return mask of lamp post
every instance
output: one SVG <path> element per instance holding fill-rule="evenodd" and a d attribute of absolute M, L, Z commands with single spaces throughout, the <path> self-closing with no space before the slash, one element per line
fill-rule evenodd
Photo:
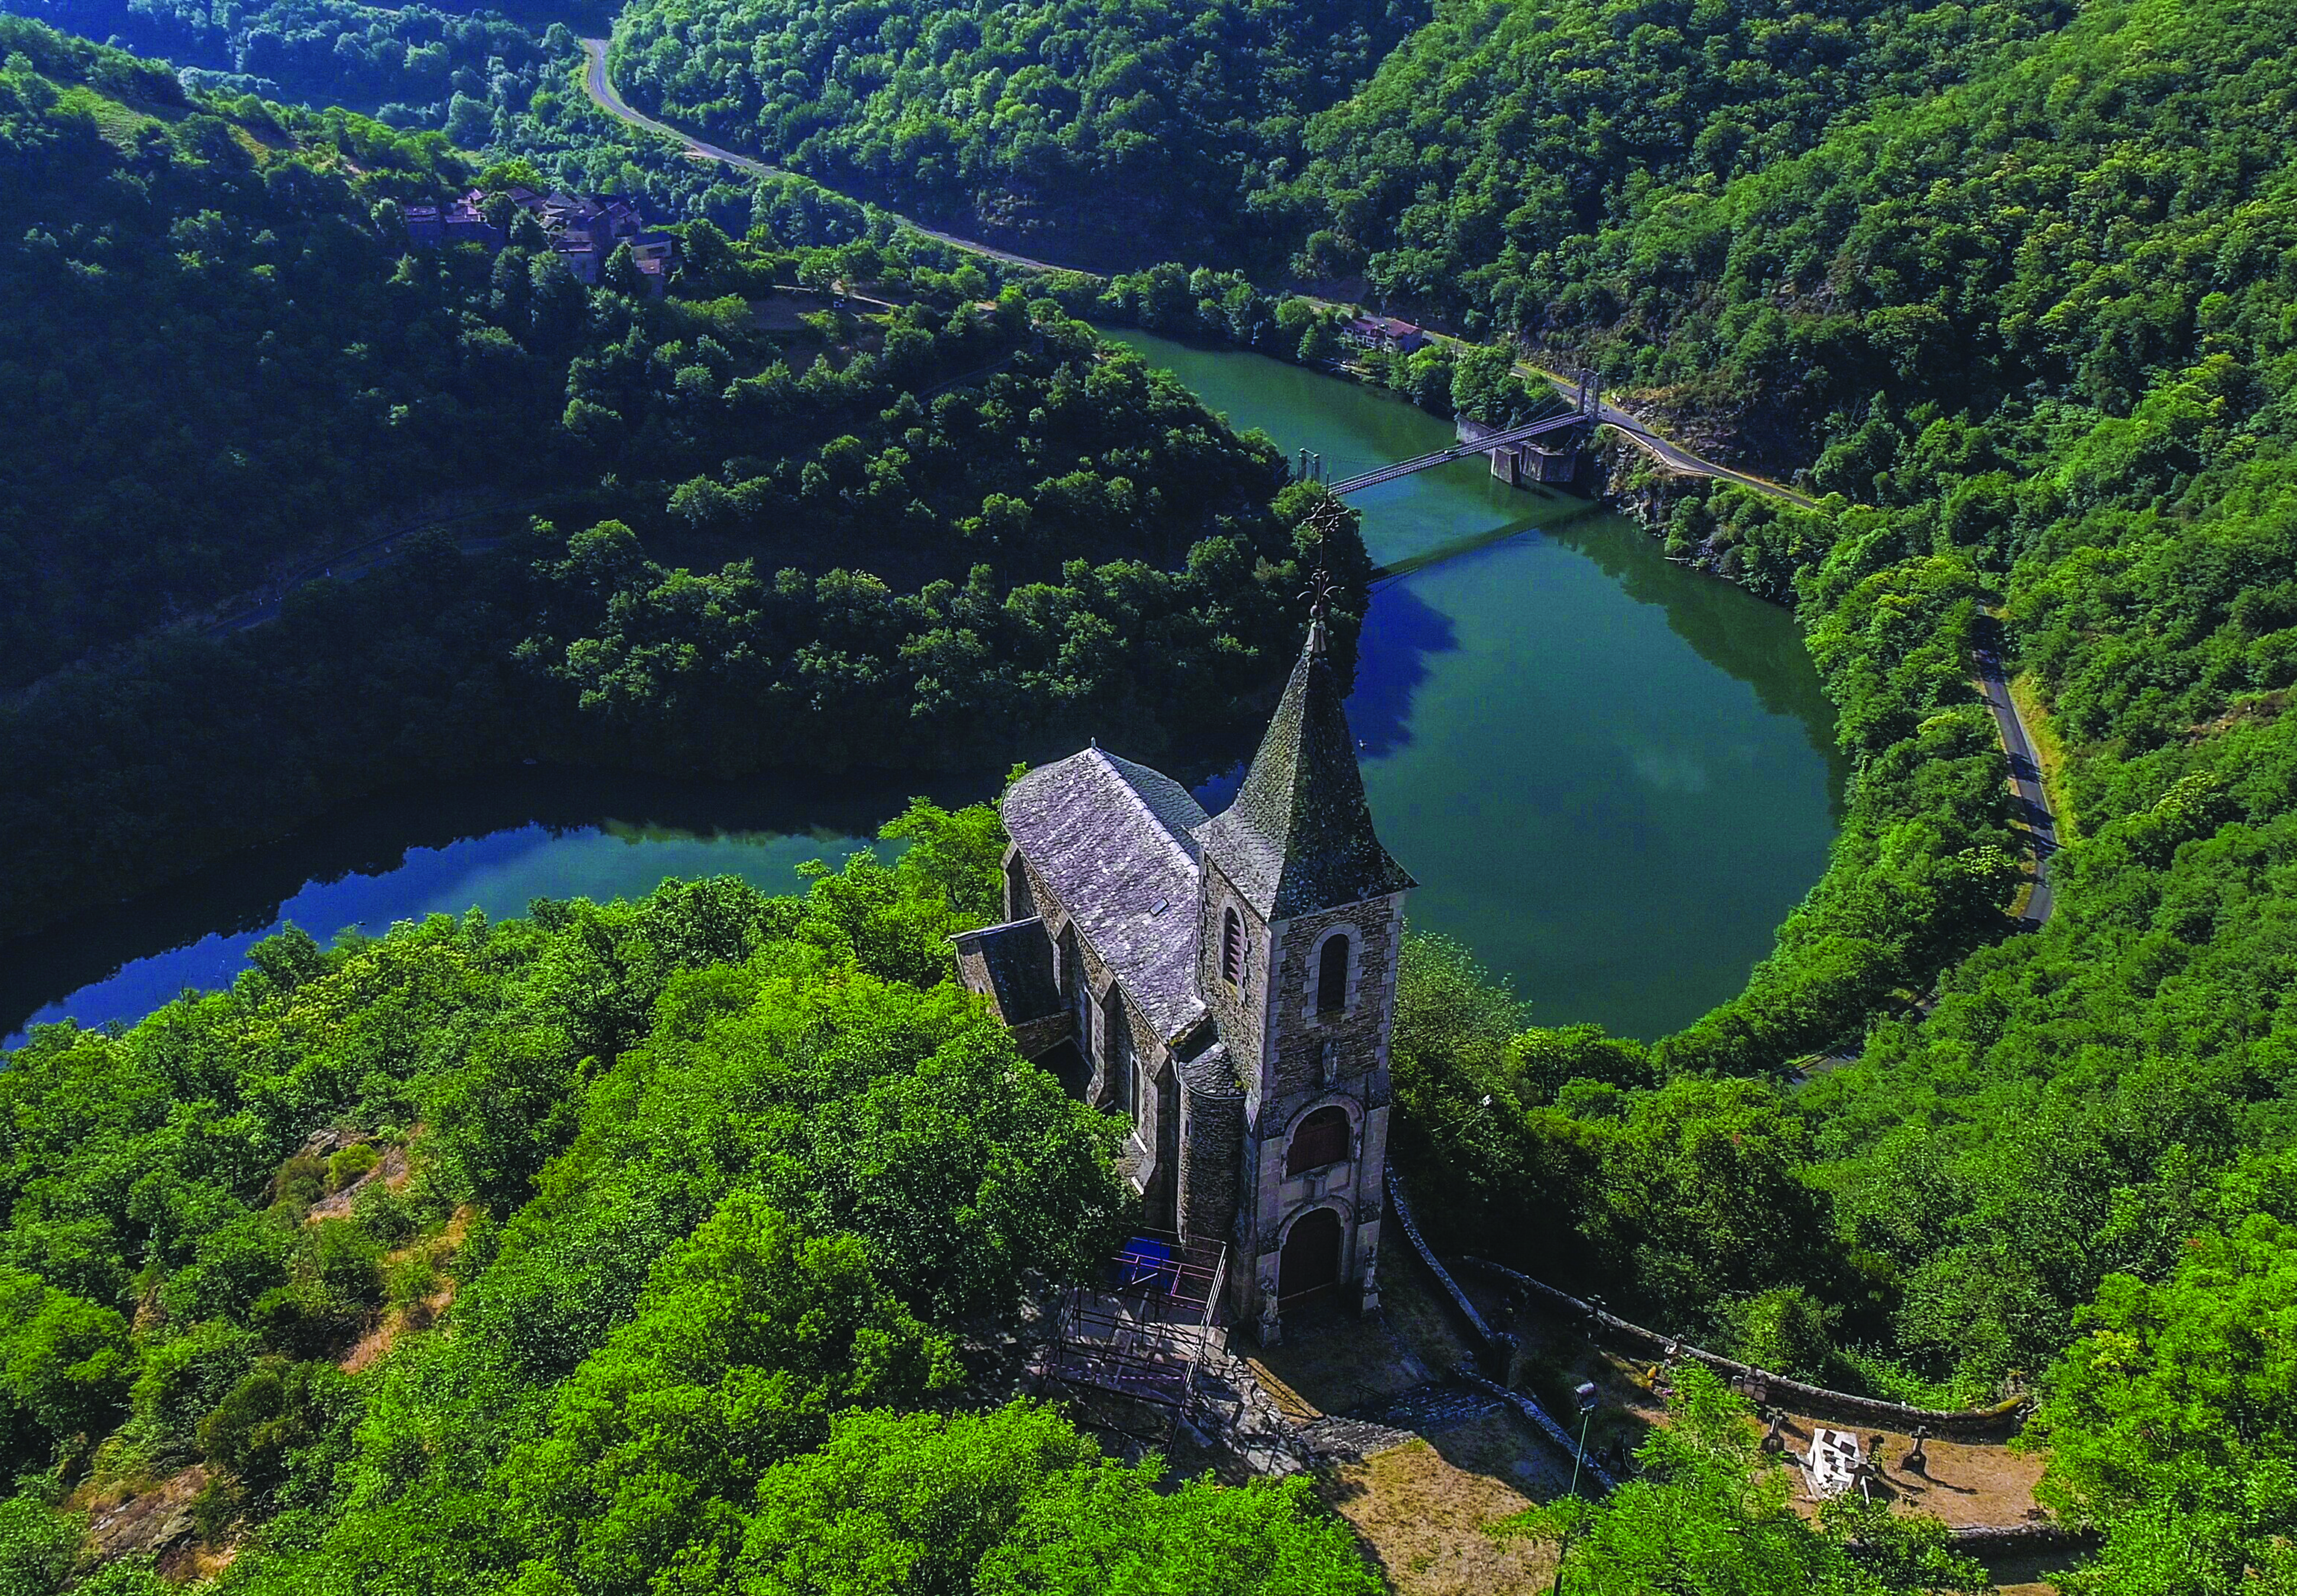
<path fill-rule="evenodd" d="M 1575 1454 L 1571 1493 L 1576 1496 L 1592 1413 L 1597 1405 L 1598 1390 L 1593 1382 L 1582 1382 L 1575 1391 L 1582 1419 L 1582 1426 L 1577 1451 Z"/>
<path fill-rule="evenodd" d="M 1591 1380 L 1577 1385 L 1575 1393 L 1582 1419 L 1582 1427 L 1575 1456 L 1570 1493 L 1576 1499 L 1590 1422 L 1598 1402 L 1598 1388 Z M 1562 1589 L 1564 1562 L 1568 1557 L 1569 1533 L 1568 1527 L 1559 1549 L 1559 1559 L 1552 1591 L 1559 1596 Z"/>

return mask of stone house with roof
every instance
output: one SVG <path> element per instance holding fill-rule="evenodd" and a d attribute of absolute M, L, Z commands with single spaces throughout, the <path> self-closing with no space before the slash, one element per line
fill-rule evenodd
<path fill-rule="evenodd" d="M 1054 1069 L 1091 1103 L 1125 1114 L 1133 1124 L 1120 1164 L 1155 1228 L 1230 1247 L 1228 1316 L 1274 1343 L 1286 1312 L 1333 1297 L 1374 1307 L 1389 1100 L 1388 1057 L 1404 899 L 1415 884 L 1377 838 L 1343 706 L 1343 689 L 1318 619 L 1234 803 L 1215 819 L 1172 778 L 1097 747 L 1028 772 L 1006 794 L 1006 922 L 958 938 L 961 977 L 996 1008 L 1026 1055 Z"/>

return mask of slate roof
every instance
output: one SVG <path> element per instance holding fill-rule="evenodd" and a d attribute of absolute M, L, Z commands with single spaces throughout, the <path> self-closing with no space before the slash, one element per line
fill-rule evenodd
<path fill-rule="evenodd" d="M 1225 1051 L 1224 1043 L 1217 1041 L 1192 1057 L 1175 1057 L 1175 1065 L 1193 1098 L 1241 1099 L 1245 1095 L 1237 1080 L 1235 1065 Z"/>
<path fill-rule="evenodd" d="M 1342 683 L 1326 652 L 1322 621 L 1313 622 L 1306 645 L 1234 803 L 1220 816 L 1195 829 L 1203 851 L 1261 916 L 1276 922 L 1412 888 L 1417 884 L 1380 843 L 1374 829 L 1344 707 Z"/>
<path fill-rule="evenodd" d="M 1009 791 L 1000 808 L 1007 831 L 1160 1036 L 1172 1037 L 1203 1011 L 1196 971 L 1199 866 L 1193 830 L 1206 824 L 1206 813 L 1186 789 L 1161 773 L 1094 748 L 1029 772 Z"/>
<path fill-rule="evenodd" d="M 1052 947 L 1041 918 L 1033 917 L 960 934 L 953 939 L 967 987 L 990 995 L 1006 1025 L 1017 1027 L 1036 1020 L 1065 1015 L 1065 1006 L 1054 977 Z"/>

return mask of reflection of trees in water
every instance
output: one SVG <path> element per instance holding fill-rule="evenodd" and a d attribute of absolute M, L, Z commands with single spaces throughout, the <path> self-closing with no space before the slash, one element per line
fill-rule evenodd
<path fill-rule="evenodd" d="M 812 835 L 832 849 L 844 839 L 871 836 L 917 794 L 956 804 L 995 796 L 994 777 L 844 780 L 756 779 L 722 785 L 539 768 L 490 780 L 402 791 L 343 808 L 291 837 L 238 853 L 151 893 L 85 915 L 0 950 L 0 1036 L 12 1033 L 29 1015 L 116 974 L 134 961 L 182 950 L 211 934 L 230 938 L 262 931 L 278 922 L 284 904 L 306 889 L 357 876 L 385 877 L 405 868 L 413 851 L 435 850 L 533 826 L 554 837 L 581 830 L 597 830 L 632 844 Z M 325 941 L 334 927 L 306 927 Z"/>
<path fill-rule="evenodd" d="M 1377 592 L 1363 626 L 1356 679 L 1346 708 L 1351 728 L 1360 744 L 1362 758 L 1376 758 L 1390 753 L 1410 741 L 1406 725 L 1414 695 L 1430 676 L 1428 655 L 1455 651 L 1459 646 L 1452 618 L 1425 603 L 1407 582 L 1398 582 Z"/>
<path fill-rule="evenodd" d="M 1810 746 L 1828 765 L 1830 811 L 1840 819 L 1849 764 L 1835 741 L 1835 717 L 1791 613 L 1723 579 L 1675 564 L 1666 559 L 1661 544 L 1625 519 L 1587 501 L 1544 493 L 1532 514 L 1433 547 L 1395 566 L 1376 590 L 1361 650 L 1364 662 L 1347 706 L 1351 722 L 1368 758 L 1390 753 L 1410 741 L 1405 727 L 1413 695 L 1430 675 L 1426 657 L 1458 647 L 1451 619 L 1420 598 L 1408 577 L 1414 572 L 1474 558 L 1532 533 L 1585 557 L 1634 601 L 1661 608 L 1670 627 L 1706 662 L 1752 687 L 1765 712 L 1799 722 Z"/>
<path fill-rule="evenodd" d="M 1835 740 L 1835 709 L 1825 695 L 1791 611 L 1769 603 L 1724 579 L 1674 564 L 1666 558 L 1660 542 L 1617 514 L 1574 516 L 1540 524 L 1543 534 L 1591 560 L 1632 598 L 1663 609 L 1671 628 L 1705 661 L 1752 687 L 1766 712 L 1800 721 L 1812 747 L 1830 764 L 1832 804 L 1839 817 L 1848 766 Z"/>

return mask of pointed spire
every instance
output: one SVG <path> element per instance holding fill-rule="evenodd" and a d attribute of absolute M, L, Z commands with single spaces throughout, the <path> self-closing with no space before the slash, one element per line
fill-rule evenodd
<path fill-rule="evenodd" d="M 1375 833 L 1343 703 L 1342 684 L 1328 654 L 1325 624 L 1321 615 L 1312 622 L 1303 651 L 1234 804 L 1195 831 L 1207 856 L 1255 909 L 1270 920 L 1287 919 L 1408 889 L 1417 884 L 1387 851 Z"/>

